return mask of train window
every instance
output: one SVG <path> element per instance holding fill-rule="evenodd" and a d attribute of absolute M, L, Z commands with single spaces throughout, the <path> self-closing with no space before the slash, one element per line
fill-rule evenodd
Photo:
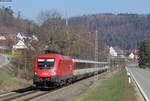
<path fill-rule="evenodd" d="M 48 59 L 45 61 L 50 62 L 54 62 L 54 59 Z"/>
<path fill-rule="evenodd" d="M 88 68 L 92 68 L 99 67 L 95 65 L 97 64 L 92 63 L 76 63 L 76 69 L 83 69 Z"/>
<path fill-rule="evenodd" d="M 38 59 L 38 62 L 44 62 L 46 60 L 44 59 Z"/>
<path fill-rule="evenodd" d="M 53 58 L 39 58 L 38 61 L 38 68 L 41 69 L 50 69 L 54 68 L 54 63 L 55 59 Z"/>

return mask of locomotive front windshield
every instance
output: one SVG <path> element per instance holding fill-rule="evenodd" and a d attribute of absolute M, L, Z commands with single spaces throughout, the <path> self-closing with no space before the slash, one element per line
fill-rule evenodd
<path fill-rule="evenodd" d="M 55 59 L 53 58 L 39 58 L 38 61 L 38 68 L 41 69 L 50 69 L 54 68 L 54 63 Z"/>

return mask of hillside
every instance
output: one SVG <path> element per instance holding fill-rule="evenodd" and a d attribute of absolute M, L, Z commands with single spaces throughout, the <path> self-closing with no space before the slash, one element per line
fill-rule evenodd
<path fill-rule="evenodd" d="M 19 89 L 31 86 L 32 85 L 32 81 L 30 80 L 31 81 L 23 79 L 22 79 L 19 77 L 17 77 L 13 69 L 12 70 L 12 66 L 13 65 L 9 64 L 7 65 L 6 65 L 0 68 L 0 94 L 6 92 Z"/>
<path fill-rule="evenodd" d="M 84 33 L 90 32 L 95 33 L 96 27 L 98 31 L 99 43 L 104 43 L 110 46 L 117 46 L 123 49 L 134 49 L 138 48 L 139 42 L 142 40 L 149 40 L 150 42 L 150 14 L 143 15 L 133 14 L 111 14 L 107 13 L 107 14 L 84 15 L 84 16 L 71 17 L 69 20 L 69 24 L 72 29 L 71 29 L 70 33 L 78 33 L 83 34 L 88 37 L 89 36 Z M 58 29 L 55 31 L 53 27 L 55 27 L 56 29 L 55 23 L 56 23 L 58 28 L 60 26 L 62 30 L 59 28 L 60 32 L 59 33 L 64 33 L 65 27 L 65 19 L 60 17 L 58 12 L 58 18 L 54 16 L 54 19 L 51 19 L 52 16 L 50 16 L 49 21 L 45 19 L 45 23 L 44 20 L 42 25 L 40 26 L 34 22 L 26 19 L 22 19 L 19 15 L 19 12 L 16 17 L 15 15 L 14 17 L 14 11 L 9 7 L 5 7 L 7 8 L 2 7 L 1 9 L 0 7 L 0 22 L 1 20 L 0 27 L 0 32 L 8 32 L 10 33 L 23 32 L 31 34 L 34 33 L 39 34 L 38 37 L 39 35 L 42 41 L 42 37 L 46 40 L 48 41 L 50 39 L 47 37 L 47 32 L 48 30 L 51 34 L 55 33 L 53 39 L 56 35 L 57 32 L 58 34 Z M 56 12 L 45 12 L 45 17 L 47 13 L 51 15 L 54 15 L 51 13 L 56 13 Z M 50 26 L 46 30 L 47 27 L 45 26 Z M 41 16 L 44 17 L 43 13 Z M 44 34 L 46 31 L 46 35 Z"/>
<path fill-rule="evenodd" d="M 92 32 L 94 32 L 96 28 L 97 27 L 99 39 L 100 42 L 103 42 L 111 46 L 118 46 L 122 48 L 123 49 L 131 49 L 138 48 L 138 45 L 141 40 L 150 40 L 150 14 L 146 15 L 130 14 L 120 14 L 116 15 L 112 14 L 97 14 L 93 15 L 87 15 L 76 17 L 74 17 L 70 18 L 70 24 L 76 25 L 74 24 L 80 23 L 85 24 L 88 29 Z"/>

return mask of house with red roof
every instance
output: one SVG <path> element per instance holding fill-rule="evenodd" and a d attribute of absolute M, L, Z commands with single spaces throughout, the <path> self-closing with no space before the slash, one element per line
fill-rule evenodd
<path fill-rule="evenodd" d="M 124 51 L 125 55 L 129 57 L 131 59 L 138 59 L 139 54 L 139 50 L 135 49 L 132 49 Z"/>

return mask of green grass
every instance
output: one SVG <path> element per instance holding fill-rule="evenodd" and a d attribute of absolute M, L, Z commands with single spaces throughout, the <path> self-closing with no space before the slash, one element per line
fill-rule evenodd
<path fill-rule="evenodd" d="M 127 77 L 125 69 L 119 69 L 114 75 L 102 81 L 100 81 L 93 85 L 87 89 L 77 97 L 74 97 L 70 99 L 67 100 L 70 101 L 121 101 L 125 98 L 126 100 L 123 101 L 135 101 L 133 97 L 124 97 L 127 96 L 131 96 L 126 93 L 134 93 L 132 92 L 128 92 L 127 89 L 128 86 L 129 90 L 134 89 L 133 88 L 126 85 L 129 85 L 127 79 Z M 133 91 L 135 90 L 131 90 Z"/>
<path fill-rule="evenodd" d="M 9 80 L 13 79 L 11 77 L 11 70 L 9 70 L 9 66 L 11 65 L 7 65 L 1 68 L 0 69 L 0 79 L 9 81 Z"/>
<path fill-rule="evenodd" d="M 17 89 L 26 87 L 31 85 L 32 83 L 31 82 L 27 82 L 26 80 L 21 79 L 14 76 L 14 72 L 13 69 L 12 69 L 10 64 L 9 64 L 1 68 L 0 69 L 0 93 L 7 92 L 12 90 L 16 90 Z"/>

